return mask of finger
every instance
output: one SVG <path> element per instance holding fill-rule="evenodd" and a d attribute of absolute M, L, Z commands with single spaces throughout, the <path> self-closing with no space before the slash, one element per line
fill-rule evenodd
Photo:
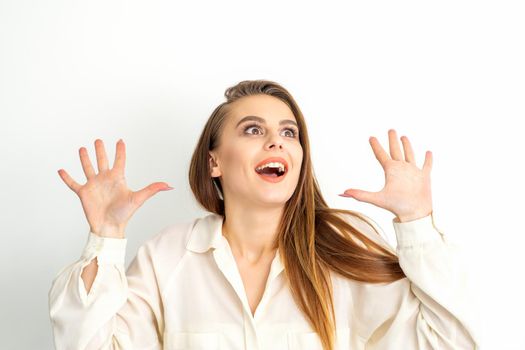
<path fill-rule="evenodd" d="M 371 146 L 376 158 L 380 163 L 383 168 L 385 167 L 385 163 L 391 158 L 389 156 L 380 144 L 378 140 L 374 137 L 370 137 L 369 140 Z"/>
<path fill-rule="evenodd" d="M 406 136 L 402 136 L 401 139 L 403 145 L 405 157 L 405 160 L 410 163 L 415 163 L 415 159 L 413 150 L 411 146 L 411 144 L 409 140 Z"/>
<path fill-rule="evenodd" d="M 125 144 L 123 140 L 119 139 L 116 146 L 115 160 L 113 165 L 113 169 L 115 169 L 119 171 L 120 172 L 124 172 L 126 157 L 125 148 Z"/>
<path fill-rule="evenodd" d="M 90 178 L 95 176 L 96 175 L 91 163 L 89 156 L 85 147 L 81 147 L 79 150 L 79 154 L 82 167 L 87 179 L 91 179 Z"/>
<path fill-rule="evenodd" d="M 108 163 L 107 156 L 105 150 L 103 141 L 101 139 L 97 139 L 96 141 L 95 139 L 95 148 L 96 152 L 97 162 L 99 173 L 108 169 Z"/>
<path fill-rule="evenodd" d="M 78 190 L 82 187 L 78 183 L 74 181 L 64 169 L 59 169 L 58 172 L 59 175 L 66 185 L 74 192 L 78 194 Z"/>
<path fill-rule="evenodd" d="M 133 201 L 137 206 L 141 206 L 144 202 L 160 191 L 173 189 L 167 183 L 163 182 L 155 182 L 157 183 L 153 183 L 139 191 L 133 193 Z"/>
<path fill-rule="evenodd" d="M 423 170 L 430 172 L 432 168 L 433 158 L 432 152 L 431 151 L 427 151 L 425 155 L 425 159 L 423 167 Z"/>
<path fill-rule="evenodd" d="M 355 199 L 362 202 L 366 202 L 374 205 L 378 205 L 379 204 L 378 199 L 378 193 L 374 192 L 370 192 L 356 189 L 347 189 L 341 196 L 354 198 Z"/>
<path fill-rule="evenodd" d="M 388 131 L 389 141 L 389 146 L 390 152 L 392 159 L 397 160 L 403 160 L 401 150 L 397 136 L 396 132 L 393 128 Z"/>

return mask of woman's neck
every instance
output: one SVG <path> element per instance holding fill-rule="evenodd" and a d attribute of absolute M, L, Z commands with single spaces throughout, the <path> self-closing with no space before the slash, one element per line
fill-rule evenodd
<path fill-rule="evenodd" d="M 222 234 L 228 241 L 234 255 L 251 263 L 255 264 L 262 259 L 264 260 L 269 256 L 274 256 L 276 252 L 276 248 L 277 232 L 282 213 L 281 208 L 275 210 L 259 211 L 241 211 L 225 210 L 225 218 L 222 227 Z"/>

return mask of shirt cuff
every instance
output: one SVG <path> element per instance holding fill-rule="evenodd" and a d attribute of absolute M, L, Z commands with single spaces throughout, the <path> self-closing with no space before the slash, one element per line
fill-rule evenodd
<path fill-rule="evenodd" d="M 425 243 L 437 240 L 442 239 L 443 233 L 438 230 L 434 223 L 433 215 L 432 213 L 424 217 L 412 221 L 402 222 L 397 222 L 393 219 L 393 224 L 396 235 L 397 243 L 398 247 L 407 247 L 425 244 Z"/>
<path fill-rule="evenodd" d="M 124 264 L 125 260 L 125 255 L 127 242 L 127 238 L 114 238 L 102 237 L 91 232 L 89 232 L 88 240 L 83 252 L 82 257 L 91 260 L 96 257 L 97 257 L 98 264 Z"/>

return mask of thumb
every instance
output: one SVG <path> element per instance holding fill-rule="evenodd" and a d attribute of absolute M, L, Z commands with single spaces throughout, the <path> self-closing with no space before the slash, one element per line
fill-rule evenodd
<path fill-rule="evenodd" d="M 365 202 L 370 203 L 376 205 L 377 193 L 373 192 L 370 192 L 357 189 L 346 189 L 343 194 L 339 195 L 345 197 L 350 197 L 362 202 Z"/>
<path fill-rule="evenodd" d="M 168 183 L 162 182 L 155 182 L 157 183 L 153 183 L 146 187 L 134 193 L 134 197 L 133 200 L 136 204 L 140 206 L 147 200 L 160 191 L 169 190 L 174 189 L 167 184 Z"/>

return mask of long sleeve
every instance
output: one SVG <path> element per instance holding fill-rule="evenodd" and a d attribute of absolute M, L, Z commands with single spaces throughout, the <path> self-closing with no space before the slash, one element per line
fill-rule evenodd
<path fill-rule="evenodd" d="M 397 242 L 397 253 L 400 265 L 407 278 L 379 287 L 370 287 L 371 295 L 379 299 L 384 298 L 376 306 L 367 311 L 369 327 L 363 327 L 366 349 L 421 349 L 478 349 L 479 345 L 475 339 L 473 326 L 474 308 L 472 288 L 460 246 L 450 241 L 448 237 L 436 228 L 432 215 L 408 222 L 393 221 Z"/>
<path fill-rule="evenodd" d="M 53 281 L 49 294 L 49 308 L 56 349 L 129 349 L 138 347 L 152 349 L 160 348 L 160 338 L 162 322 L 160 299 L 155 276 L 152 265 L 149 246 L 141 246 L 126 273 L 124 264 L 127 239 L 102 238 L 90 232 L 86 246 L 80 259 L 61 270 Z M 98 262 L 98 271 L 88 295 L 81 276 L 83 268 L 96 257 Z"/>

